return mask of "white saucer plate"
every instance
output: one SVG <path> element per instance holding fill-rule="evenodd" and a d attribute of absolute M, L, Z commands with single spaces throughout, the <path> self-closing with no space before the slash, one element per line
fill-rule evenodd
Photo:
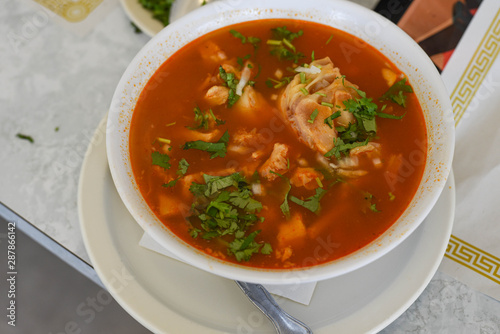
<path fill-rule="evenodd" d="M 274 333 L 273 325 L 247 299 L 233 281 L 213 275 L 143 248 L 138 243 L 144 232 L 128 212 L 115 189 L 107 163 L 105 143 L 106 124 L 103 120 L 92 139 L 81 170 L 78 199 L 80 222 L 86 248 L 93 265 L 103 283 L 121 306 L 145 327 L 156 333 Z M 394 321 L 418 298 L 437 270 L 447 246 L 454 218 L 455 190 L 453 174 L 450 174 L 447 184 L 439 200 L 427 218 L 412 235 L 386 255 L 365 267 L 335 278 L 319 282 L 309 305 L 305 306 L 283 298 L 277 298 L 278 303 L 289 313 L 308 324 L 316 334 L 327 333 L 376 333 Z"/>

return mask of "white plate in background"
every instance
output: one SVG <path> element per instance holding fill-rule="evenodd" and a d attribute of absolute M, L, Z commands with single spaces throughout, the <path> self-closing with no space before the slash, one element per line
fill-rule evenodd
<path fill-rule="evenodd" d="M 154 19 L 150 11 L 144 8 L 139 2 L 139 0 L 120 0 L 121 4 L 130 20 L 143 32 L 149 36 L 152 37 L 164 28 L 163 24 L 158 20 Z M 175 0 L 171 8 L 170 17 L 170 21 L 172 22 L 184 15 L 202 6 L 203 0 Z M 207 0 L 206 3 L 212 2 L 215 0 Z"/>

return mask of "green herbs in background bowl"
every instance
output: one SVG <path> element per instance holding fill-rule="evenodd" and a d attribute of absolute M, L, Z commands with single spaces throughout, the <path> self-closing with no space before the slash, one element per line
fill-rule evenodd
<path fill-rule="evenodd" d="M 154 18 L 158 20 L 166 27 L 169 23 L 170 13 L 171 7 L 175 0 L 139 0 L 139 3 L 146 9 L 152 12 Z"/>

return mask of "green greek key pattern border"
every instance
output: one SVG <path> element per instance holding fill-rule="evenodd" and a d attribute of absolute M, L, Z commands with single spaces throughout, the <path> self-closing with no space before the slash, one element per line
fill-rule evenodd
<path fill-rule="evenodd" d="M 496 58 L 500 52 L 500 9 L 492 21 L 468 65 L 451 95 L 451 99 L 455 120 L 457 126 L 483 81 Z"/>

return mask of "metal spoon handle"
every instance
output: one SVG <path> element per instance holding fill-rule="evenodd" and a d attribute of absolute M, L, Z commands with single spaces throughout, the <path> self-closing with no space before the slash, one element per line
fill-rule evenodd
<path fill-rule="evenodd" d="M 291 316 L 278 306 L 275 300 L 263 286 L 259 284 L 248 283 L 239 281 L 236 281 L 237 285 L 242 289 L 245 294 L 252 302 L 259 309 L 268 317 L 275 327 L 278 334 L 313 334 L 312 330 L 307 325 Z"/>

